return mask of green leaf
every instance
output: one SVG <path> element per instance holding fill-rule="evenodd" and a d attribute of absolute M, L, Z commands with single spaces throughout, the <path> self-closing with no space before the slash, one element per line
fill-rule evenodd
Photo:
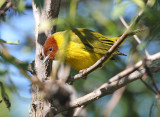
<path fill-rule="evenodd" d="M 0 43 L 4 43 L 11 44 L 17 44 L 15 45 L 19 44 L 19 40 L 15 41 L 16 42 L 10 41 L 5 41 L 1 39 L 0 38 Z"/>
<path fill-rule="evenodd" d="M 18 5 L 17 3 L 17 8 L 18 12 L 23 13 L 25 8 L 25 1 L 23 0 L 19 0 Z"/>

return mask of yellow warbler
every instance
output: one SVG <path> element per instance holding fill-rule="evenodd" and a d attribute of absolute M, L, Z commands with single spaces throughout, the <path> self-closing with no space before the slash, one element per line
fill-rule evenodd
<path fill-rule="evenodd" d="M 77 70 L 81 70 L 89 67 L 95 63 L 98 60 L 105 54 L 107 53 L 107 52 L 110 48 L 119 38 L 120 37 L 116 37 L 110 38 L 105 36 L 97 32 L 95 32 L 91 30 L 82 28 L 77 28 L 79 29 L 73 29 L 69 31 L 64 31 L 55 33 L 47 39 L 44 45 L 44 50 L 45 58 L 43 62 L 44 62 L 48 59 L 54 60 L 57 59 L 56 56 L 58 54 L 62 54 L 60 53 L 65 52 L 64 56 L 65 58 L 64 62 L 68 64 L 72 67 Z M 70 36 L 70 40 L 67 47 L 66 47 L 64 51 L 64 46 L 67 32 L 68 32 Z M 142 30 L 137 30 L 135 31 L 130 33 L 129 32 L 127 37 L 135 34 L 136 33 L 141 31 Z M 115 55 L 125 55 L 116 50 L 113 54 L 112 56 Z"/>

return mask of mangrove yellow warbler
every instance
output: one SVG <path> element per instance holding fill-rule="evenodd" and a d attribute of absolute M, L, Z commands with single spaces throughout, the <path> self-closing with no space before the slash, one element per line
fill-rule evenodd
<path fill-rule="evenodd" d="M 89 67 L 95 63 L 98 60 L 105 54 L 107 53 L 107 52 L 110 48 L 115 42 L 115 41 L 119 39 L 119 37 L 117 37 L 109 38 L 97 32 L 92 31 L 88 29 L 80 28 L 76 29 L 75 29 L 68 31 L 58 32 L 53 34 L 52 36 L 47 39 L 44 45 L 44 53 L 46 57 L 44 60 L 44 62 L 48 59 L 49 59 L 53 60 L 57 58 L 56 55 L 61 53 L 64 52 L 64 46 L 66 37 L 66 33 L 69 32 L 70 38 L 70 40 L 67 47 L 65 49 L 65 55 L 64 53 L 65 58 L 64 62 L 68 64 L 72 67 L 77 70 L 81 70 Z M 116 50 L 113 54 L 112 56 L 115 55 L 125 55 Z M 130 33 L 128 36 L 134 35 L 136 32 L 140 32 L 138 31 L 133 32 L 135 33 Z"/>

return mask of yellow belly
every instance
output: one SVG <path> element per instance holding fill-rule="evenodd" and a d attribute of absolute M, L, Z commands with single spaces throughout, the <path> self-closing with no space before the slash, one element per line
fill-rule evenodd
<path fill-rule="evenodd" d="M 70 44 L 67 51 L 66 55 L 66 59 L 65 62 L 75 69 L 77 70 L 81 70 L 89 67 L 92 65 L 98 60 L 102 57 L 102 55 L 96 54 L 92 52 L 86 51 L 82 45 L 80 44 L 70 43 Z"/>

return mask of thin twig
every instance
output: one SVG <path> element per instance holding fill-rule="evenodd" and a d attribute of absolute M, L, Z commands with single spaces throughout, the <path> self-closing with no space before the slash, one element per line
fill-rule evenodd
<path fill-rule="evenodd" d="M 129 26 L 126 22 L 122 16 L 121 15 L 120 19 L 124 26 L 125 26 L 128 30 Z M 141 41 L 138 37 L 137 35 L 133 35 L 134 38 L 137 42 L 139 45 L 141 42 Z M 148 58 L 149 54 L 147 50 L 145 48 L 145 53 Z"/>
<path fill-rule="evenodd" d="M 152 84 L 159 95 L 160 93 L 160 91 L 157 85 L 158 84 L 156 84 L 151 71 L 150 70 L 147 64 L 148 64 L 148 61 L 146 60 L 144 60 L 144 67 L 148 76 L 151 78 Z"/>
<path fill-rule="evenodd" d="M 153 102 L 150 109 L 149 116 L 150 117 L 152 117 L 153 107 L 155 106 L 154 102 Z"/>
<path fill-rule="evenodd" d="M 145 86 L 150 90 L 155 93 L 156 96 L 157 94 L 157 92 L 153 89 L 141 78 L 140 78 L 142 82 L 142 84 L 143 82 Z"/>
<path fill-rule="evenodd" d="M 159 95 L 160 93 L 160 91 L 153 77 L 154 76 L 150 77 L 152 79 L 152 83 Z"/>
<path fill-rule="evenodd" d="M 5 58 L 5 61 L 9 63 L 14 65 L 19 69 L 20 73 L 30 80 L 33 84 L 38 84 L 41 88 L 42 84 L 40 81 L 36 80 L 36 81 L 35 83 L 35 79 L 31 78 L 30 74 L 29 76 L 27 72 L 28 71 L 33 71 L 28 69 L 32 69 L 30 65 L 26 62 L 24 62 L 16 58 L 9 53 L 6 47 L 2 44 L 1 43 L 2 49 L 0 51 L 0 55 L 4 60 Z"/>
<path fill-rule="evenodd" d="M 120 19 L 123 25 L 124 25 L 128 30 L 129 26 L 126 22 L 122 16 L 121 15 Z M 141 43 L 140 39 L 135 35 L 133 35 L 133 36 L 138 43 L 139 45 Z"/>
<path fill-rule="evenodd" d="M 36 72 L 34 66 L 34 61 L 31 63 L 25 62 L 18 59 L 11 55 L 8 51 L 6 47 L 2 44 L 1 43 L 2 49 L 0 49 L 0 56 L 8 62 L 16 66 L 20 67 L 34 75 L 36 74 Z"/>
<path fill-rule="evenodd" d="M 0 16 L 1 16 L 12 6 L 12 2 L 11 1 L 7 1 L 7 3 L 6 1 L 0 9 Z"/>

